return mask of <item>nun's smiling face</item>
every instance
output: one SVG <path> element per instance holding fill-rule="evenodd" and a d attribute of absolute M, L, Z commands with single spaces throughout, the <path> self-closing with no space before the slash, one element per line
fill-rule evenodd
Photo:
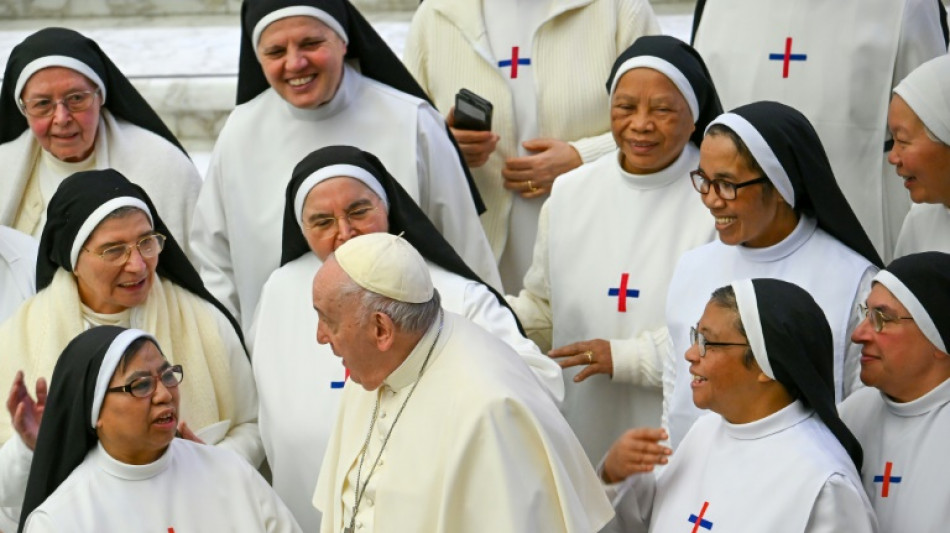
<path fill-rule="evenodd" d="M 720 241 L 728 245 L 742 245 L 753 248 L 767 247 L 779 243 L 794 230 L 798 219 L 793 209 L 770 184 L 762 183 L 739 188 L 734 199 L 726 200 L 721 197 L 716 187 L 710 187 L 709 191 L 702 195 L 702 200 L 715 219 L 715 225 Z M 720 179 L 737 185 L 757 179 L 762 176 L 752 170 L 746 160 L 739 152 L 734 141 L 724 134 L 707 134 L 702 143 L 700 151 L 700 170 L 710 180 Z"/>
<path fill-rule="evenodd" d="M 177 386 L 167 388 L 158 377 L 171 366 L 152 341 L 148 341 L 115 370 L 108 388 L 122 387 L 139 378 L 151 378 L 155 380 L 155 389 L 150 396 L 140 398 L 123 391 L 107 393 L 103 402 L 96 428 L 101 443 L 110 456 L 127 464 L 139 465 L 152 463 L 161 456 L 175 436 L 177 426 L 180 395 Z"/>
<path fill-rule="evenodd" d="M 142 256 L 135 243 L 152 233 L 152 227 L 146 214 L 136 209 L 118 217 L 109 217 L 103 220 L 88 238 L 79 255 L 74 271 L 81 300 L 87 306 L 97 313 L 117 313 L 144 303 L 152 286 L 159 255 L 148 258 Z M 99 254 L 105 249 L 120 244 L 132 246 L 127 260 L 118 264 L 107 263 Z"/>
<path fill-rule="evenodd" d="M 895 166 L 897 173 L 901 176 L 913 202 L 918 203 L 937 203 L 950 206 L 950 147 L 929 137 L 923 123 L 906 102 L 898 95 L 894 95 L 890 104 L 888 116 L 888 126 L 894 139 L 894 145 L 888 156 L 888 161 Z"/>
<path fill-rule="evenodd" d="M 38 71 L 27 81 L 20 97 L 24 102 L 39 99 L 48 99 L 55 103 L 52 115 L 44 117 L 26 116 L 30 128 L 41 147 L 59 160 L 70 162 L 82 161 L 90 155 L 94 149 L 102 100 L 98 93 L 94 94 L 89 108 L 79 111 L 70 111 L 61 101 L 68 96 L 96 90 L 96 85 L 83 75 L 71 69 L 60 67 L 50 67 Z"/>
<path fill-rule="evenodd" d="M 694 344 L 687 351 L 685 355 L 690 367 L 693 401 L 697 407 L 714 411 L 731 423 L 738 424 L 750 422 L 759 418 L 756 401 L 759 397 L 761 371 L 754 361 L 747 367 L 743 358 L 749 346 L 717 345 L 713 343 L 747 344 L 748 341 L 738 328 L 739 320 L 737 312 L 723 307 L 713 302 L 708 302 L 696 329 L 708 342 L 705 356 L 701 358 L 698 344 Z"/>
<path fill-rule="evenodd" d="M 346 46 L 340 36 L 324 23 L 310 16 L 294 16 L 275 21 L 262 32 L 257 49 L 257 55 L 268 83 L 283 99 L 298 108 L 315 108 L 331 100 L 339 88 L 343 74 L 343 62 L 346 51 Z"/>
<path fill-rule="evenodd" d="M 895 319 L 898 317 L 911 317 L 909 311 L 887 288 L 879 283 L 874 283 L 866 303 L 869 312 L 879 311 L 892 320 L 886 320 L 880 333 L 875 331 L 869 319 L 865 318 L 855 329 L 851 337 L 852 341 L 862 345 L 860 378 L 865 385 L 877 388 L 897 402 L 909 402 L 921 397 L 946 379 L 941 361 L 947 358 L 928 340 L 914 320 Z"/>
<path fill-rule="evenodd" d="M 305 237 L 311 250 L 323 261 L 342 244 L 359 235 L 382 232 L 387 232 L 389 228 L 387 214 L 384 203 L 371 189 L 355 178 L 347 177 L 336 177 L 321 182 L 310 190 L 304 202 L 302 216 Z"/>
<path fill-rule="evenodd" d="M 611 98 L 611 128 L 614 139 L 622 154 L 621 166 L 628 172 L 635 174 L 648 174 L 657 172 L 669 166 L 678 158 L 695 128 L 688 104 L 677 88 L 664 74 L 649 68 L 636 68 L 622 75 Z"/>

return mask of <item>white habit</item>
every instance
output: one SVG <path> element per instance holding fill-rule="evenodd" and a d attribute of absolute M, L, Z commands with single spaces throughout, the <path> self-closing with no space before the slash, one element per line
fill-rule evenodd
<path fill-rule="evenodd" d="M 416 379 L 437 333 L 438 319 L 400 367 L 387 377 L 377 391 L 367 391 L 353 381 L 344 387 L 342 402 L 314 496 L 314 505 L 323 512 L 321 532 L 336 533 L 349 524 L 354 502 L 354 485 L 359 457 L 378 399 L 379 410 L 362 471 L 361 488 L 379 452 L 383 437 L 393 430 L 367 486 L 355 521 L 359 531 L 385 533 L 546 532 L 597 532 L 612 518 L 612 511 L 595 474 L 571 430 L 526 365 L 509 346 L 462 317 L 446 311 L 443 330 L 411 398 L 393 428 L 394 419 Z"/>
<path fill-rule="evenodd" d="M 502 171 L 505 159 L 526 155 L 519 142 L 536 137 L 553 138 L 569 142 L 586 164 L 615 149 L 605 105 L 608 101 L 604 86 L 616 57 L 642 35 L 660 34 L 660 27 L 648 0 L 538 0 L 512 2 L 503 0 L 436 0 L 421 3 L 414 15 L 404 51 L 404 62 L 439 109 L 449 110 L 459 89 L 465 87 L 494 103 L 492 131 L 500 136 L 496 148 L 484 165 L 471 170 L 488 210 L 481 219 L 496 258 L 500 259 L 506 292 L 515 294 L 521 287 L 524 273 L 529 267 L 538 224 L 536 203 L 542 199 L 526 200 L 503 187 Z M 511 66 L 517 45 L 519 64 Z"/>
<path fill-rule="evenodd" d="M 35 293 L 35 269 L 37 254 L 38 242 L 29 236 L 4 226 L 0 226 L 0 323 L 16 311 L 20 304 Z"/>
<path fill-rule="evenodd" d="M 81 464 L 67 478 L 28 518 L 24 530 L 31 533 L 60 532 L 149 531 L 175 533 L 224 531 L 254 533 L 281 533 L 302 531 L 284 504 L 253 467 L 232 452 L 175 438 L 163 456 L 148 465 L 129 465 L 113 459 L 100 445 L 92 449 Z"/>
<path fill-rule="evenodd" d="M 188 232 L 196 200 L 201 184 L 201 178 L 194 164 L 182 151 L 162 137 L 148 130 L 112 116 L 107 108 L 102 108 L 93 155 L 95 162 L 91 168 L 98 169 L 114 168 L 130 181 L 142 187 L 152 200 L 157 210 L 179 244 L 187 250 Z M 0 224 L 11 226 L 17 221 L 25 225 L 16 229 L 39 238 L 42 232 L 47 205 L 59 183 L 70 175 L 71 171 L 54 168 L 40 170 L 41 148 L 31 130 L 27 129 L 16 139 L 0 146 L 0 158 L 4 171 L 4 179 L 0 180 Z M 43 178 L 33 175 L 43 171 Z M 63 163 L 62 168 L 68 168 L 71 164 Z"/>
<path fill-rule="evenodd" d="M 698 149 L 688 143 L 677 160 L 665 170 L 649 175 L 636 175 L 625 172 L 619 164 L 620 151 L 615 151 L 560 177 L 543 209 L 533 263 L 525 279 L 525 288 L 517 298 L 508 298 L 528 333 L 544 349 L 597 338 L 609 340 L 614 368 L 613 378 L 601 373 L 575 384 L 573 379 L 583 366 L 564 370 L 565 398 L 562 410 L 595 465 L 617 437 L 630 427 L 655 426 L 660 424 L 662 360 L 668 341 L 663 315 L 673 267 L 684 252 L 709 242 L 716 233 L 710 216 L 690 182 L 688 172 L 698 167 Z"/>
<path fill-rule="evenodd" d="M 192 255 L 209 290 L 236 315 L 246 332 L 250 325 L 263 284 L 280 263 L 281 247 L 280 235 L 286 188 L 296 164 L 312 151 L 328 145 L 352 145 L 375 155 L 422 209 L 466 263 L 487 283 L 500 288 L 497 268 L 477 214 L 457 155 L 446 133 L 443 118 L 425 102 L 363 76 L 347 65 L 339 89 L 331 101 L 315 109 L 299 109 L 287 103 L 271 88 L 233 110 L 216 142 L 207 176 L 198 199 L 192 231 Z"/>
<path fill-rule="evenodd" d="M 892 166 L 886 162 L 885 141 L 890 139 L 885 126 L 891 91 L 915 67 L 946 52 L 935 0 L 707 0 L 694 45 L 703 57 L 715 82 L 725 110 L 755 101 L 772 100 L 790 105 L 805 114 L 819 134 L 841 189 L 878 252 L 888 262 L 910 200 Z"/>
<path fill-rule="evenodd" d="M 258 421 L 275 489 L 306 531 L 319 531 L 321 513 L 312 506 L 312 494 L 336 416 L 346 378 L 345 369 L 330 347 L 316 343 L 317 314 L 313 309 L 311 287 L 314 276 L 322 264 L 315 254 L 308 253 L 273 272 L 263 289 L 253 329 L 252 354 L 260 405 Z M 494 295 L 482 284 L 469 280 L 429 263 L 433 284 L 440 294 L 443 307 L 466 317 L 508 343 L 522 357 L 551 396 L 559 401 L 564 397 L 560 368 L 530 341 L 521 336 L 511 313 L 500 305 Z"/>
<path fill-rule="evenodd" d="M 857 438 L 864 451 L 863 482 L 883 532 L 905 532 L 946 531 L 950 513 L 946 505 L 950 500 L 950 485 L 947 481 L 947 444 L 950 440 L 950 379 L 922 397 L 910 402 L 900 403 L 893 402 L 875 388 L 867 388 L 857 392 L 839 407 L 841 417 Z"/>
<path fill-rule="evenodd" d="M 950 253 L 950 208 L 942 204 L 916 204 L 911 207 L 904 221 L 894 252 L 894 258 L 926 251 L 935 251 Z"/>
<path fill-rule="evenodd" d="M 822 230 L 812 218 L 803 215 L 793 232 L 780 243 L 764 248 L 750 248 L 743 246 L 728 246 L 717 240 L 687 253 L 680 260 L 673 275 L 667 300 L 666 319 L 672 346 L 663 366 L 664 420 L 668 425 L 674 450 L 702 411 L 693 404 L 689 366 L 684 355 L 689 347 L 689 329 L 697 324 L 714 290 L 740 279 L 755 278 L 775 278 L 793 283 L 808 291 L 825 313 L 833 334 L 834 356 L 835 398 L 838 402 L 860 386 L 860 346 L 850 342 L 850 334 L 863 318 L 856 305 L 864 302 L 869 291 L 871 279 L 877 270 L 869 261 Z"/>
<path fill-rule="evenodd" d="M 877 532 L 873 511 L 860 485 L 860 477 L 849 455 L 815 412 L 796 401 L 766 418 L 745 424 L 730 424 L 715 413 L 708 414 L 697 421 L 658 478 L 651 474 L 633 475 L 620 485 L 620 492 L 613 502 L 619 516 L 612 532 L 650 531 L 660 533 L 688 532 L 861 533 Z"/>

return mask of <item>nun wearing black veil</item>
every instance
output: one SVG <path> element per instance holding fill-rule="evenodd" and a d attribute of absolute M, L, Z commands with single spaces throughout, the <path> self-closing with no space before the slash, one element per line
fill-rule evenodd
<path fill-rule="evenodd" d="M 230 451 L 175 437 L 183 385 L 190 377 L 187 366 L 171 363 L 163 354 L 156 338 L 143 331 L 112 326 L 101 326 L 86 330 L 70 342 L 57 360 L 27 488 L 19 532 L 184 531 L 211 531 L 291 533 L 301 531 L 284 504 L 253 467 Z"/>
<path fill-rule="evenodd" d="M 37 259 L 37 294 L 22 304 L 14 315 L 0 326 L 0 344 L 5 348 L 0 363 L 0 383 L 5 389 L 12 384 L 5 408 L 0 411 L 0 519 L 16 519 L 33 454 L 47 382 L 64 347 L 79 333 L 96 325 L 116 325 L 146 330 L 161 343 L 165 356 L 174 364 L 186 365 L 190 377 L 182 386 L 184 397 L 179 420 L 187 423 L 182 434 L 234 450 L 256 468 L 264 456 L 257 425 L 257 397 L 250 366 L 237 323 L 210 294 L 145 192 L 113 169 L 80 172 L 64 180 L 51 201 Z M 0 527 L 5 531 L 13 529 L 5 521 Z M 30 395 L 36 383 L 36 398 Z"/>
<path fill-rule="evenodd" d="M 834 344 L 834 389 L 837 402 L 862 386 L 859 379 L 860 349 L 850 342 L 850 334 L 863 318 L 856 305 L 863 302 L 870 288 L 871 278 L 883 264 L 838 185 L 818 135 L 805 116 L 789 106 L 774 102 L 755 102 L 723 114 L 711 122 L 701 143 L 699 169 L 690 174 L 699 198 L 708 210 L 719 239 L 683 254 L 675 268 L 667 297 L 666 318 L 672 349 L 667 352 L 663 372 L 665 418 L 674 450 L 701 411 L 694 405 L 690 393 L 691 375 L 682 354 L 687 351 L 690 329 L 712 290 L 736 279 L 768 277 L 792 282 L 808 291 L 820 305 L 831 328 Z"/>
<path fill-rule="evenodd" d="M 752 531 L 876 533 L 877 523 L 861 483 L 862 447 L 837 414 L 834 401 L 832 333 L 820 307 L 808 293 L 796 285 L 776 279 L 740 280 L 715 290 L 690 332 L 691 345 L 684 356 L 693 377 L 692 398 L 698 406 L 712 411 L 697 420 L 674 453 L 657 442 L 665 437 L 663 430 L 637 429 L 616 442 L 605 462 L 602 474 L 605 481 L 624 483 L 608 486 L 619 517 L 610 532 L 643 531 Z M 649 470 L 668 459 L 668 465 L 659 477 Z M 623 447 L 633 454 L 621 461 Z"/>
<path fill-rule="evenodd" d="M 284 189 L 296 163 L 318 147 L 349 144 L 377 155 L 472 270 L 493 287 L 501 288 L 499 273 L 475 208 L 482 205 L 442 117 L 429 103 L 420 87 L 374 29 L 347 0 L 245 0 L 242 6 L 242 33 L 237 105 L 219 135 L 198 201 L 192 231 L 192 254 L 209 289 L 236 315 L 245 329 L 249 327 L 264 281 L 280 264 L 280 242 L 274 236 L 279 234 Z"/>
<path fill-rule="evenodd" d="M 519 331 L 519 324 L 502 296 L 489 287 L 467 266 L 410 197 L 375 156 L 350 146 L 330 146 L 315 151 L 298 163 L 286 191 L 282 245 L 281 267 L 272 274 L 264 286 L 252 330 L 252 351 L 254 374 L 260 398 L 259 425 L 275 489 L 306 531 L 318 531 L 322 514 L 311 505 L 313 489 L 333 427 L 348 373 L 329 346 L 316 343 L 317 316 L 313 309 L 312 286 L 314 276 L 326 258 L 344 243 L 359 235 L 382 232 L 403 236 L 426 259 L 433 282 L 446 310 L 463 315 L 510 345 L 529 366 L 553 400 L 560 401 L 564 396 L 559 367 Z"/>
<path fill-rule="evenodd" d="M 593 463 L 598 461 L 616 437 L 628 427 L 660 425 L 662 357 L 669 338 L 663 320 L 668 285 L 676 261 L 686 251 L 709 242 L 715 234 L 689 183 L 689 172 L 697 167 L 704 127 L 722 111 L 716 91 L 701 57 L 687 44 L 671 36 L 641 36 L 616 59 L 606 84 L 605 113 L 609 115 L 616 150 L 559 177 L 541 211 L 533 261 L 519 296 L 508 298 L 530 336 L 564 367 L 565 400 L 562 410 Z"/>
<path fill-rule="evenodd" d="M 201 181 L 199 173 L 178 141 L 137 90 L 94 41 L 73 30 L 62 28 L 46 28 L 29 36 L 13 48 L 6 66 L 0 91 L 0 156 L 5 174 L 0 183 L 0 223 L 39 238 L 46 220 L 46 209 L 58 185 L 71 174 L 84 170 L 114 168 L 144 188 L 154 200 L 174 234 L 185 240 Z"/>

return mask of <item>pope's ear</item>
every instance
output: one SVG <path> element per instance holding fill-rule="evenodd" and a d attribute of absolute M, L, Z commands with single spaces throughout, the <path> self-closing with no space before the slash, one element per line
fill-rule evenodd
<path fill-rule="evenodd" d="M 396 332 L 396 326 L 392 319 L 386 314 L 377 311 L 373 313 L 372 320 L 372 330 L 371 334 L 378 350 L 384 352 L 389 350 L 395 342 Z"/>

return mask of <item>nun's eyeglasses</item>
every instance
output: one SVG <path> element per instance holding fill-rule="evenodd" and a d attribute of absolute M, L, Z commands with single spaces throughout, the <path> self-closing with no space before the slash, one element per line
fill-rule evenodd
<path fill-rule="evenodd" d="M 339 217 L 330 215 L 321 215 L 307 220 L 303 223 L 306 229 L 322 233 L 328 233 L 335 230 L 340 219 L 345 219 L 348 224 L 353 225 L 359 225 L 368 220 L 377 207 L 373 205 L 360 205 L 352 208 Z"/>
<path fill-rule="evenodd" d="M 151 258 L 157 256 L 163 249 L 166 237 L 159 233 L 154 233 L 140 239 L 135 243 L 131 244 L 119 244 L 107 247 L 99 252 L 95 252 L 83 247 L 84 251 L 97 255 L 105 262 L 114 265 L 123 265 L 130 259 L 132 247 L 137 248 L 140 254 L 144 258 Z"/>
<path fill-rule="evenodd" d="M 41 97 L 25 99 L 19 99 L 20 108 L 31 117 L 40 118 L 52 116 L 59 104 L 63 104 L 69 112 L 74 113 L 84 111 L 89 108 L 100 90 L 99 88 L 89 91 L 79 91 L 68 94 L 60 100 L 45 97 Z"/>
<path fill-rule="evenodd" d="M 914 320 L 913 317 L 891 316 L 887 315 L 879 308 L 869 308 L 866 304 L 857 304 L 860 310 L 870 322 L 875 332 L 880 333 L 883 329 L 886 323 L 891 322 L 896 322 L 900 320 Z"/>
<path fill-rule="evenodd" d="M 748 343 L 711 342 L 706 339 L 704 335 L 697 330 L 695 326 L 690 328 L 690 344 L 698 346 L 700 357 L 705 357 L 708 346 L 749 346 Z"/>
<path fill-rule="evenodd" d="M 126 392 L 135 397 L 140 398 L 150 397 L 156 390 L 158 381 L 161 381 L 162 385 L 167 388 L 173 388 L 178 386 L 183 379 L 183 369 L 181 365 L 174 365 L 163 370 L 159 375 L 143 376 L 134 379 L 126 385 L 107 389 L 106 392 Z"/>
<path fill-rule="evenodd" d="M 720 178 L 710 180 L 702 171 L 697 169 L 689 172 L 692 183 L 696 191 L 705 195 L 714 187 L 718 196 L 725 200 L 734 200 L 737 196 L 738 189 L 752 185 L 768 182 L 768 178 L 764 176 L 746 182 L 738 183 L 733 183 Z"/>

